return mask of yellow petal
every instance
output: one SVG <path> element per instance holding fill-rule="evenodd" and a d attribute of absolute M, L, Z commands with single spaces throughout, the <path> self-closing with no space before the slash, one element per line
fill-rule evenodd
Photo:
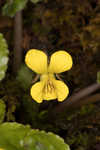
<path fill-rule="evenodd" d="M 50 73 L 41 75 L 40 80 L 43 81 L 44 81 L 43 94 L 43 99 L 46 100 L 53 100 L 57 98 L 56 90 L 53 82 L 55 79 L 54 75 L 52 74 L 48 74 Z"/>
<path fill-rule="evenodd" d="M 48 84 L 45 84 L 44 89 L 43 89 L 43 98 L 44 100 L 53 100 L 57 98 L 56 90 L 53 84 L 53 82 L 52 81 L 49 81 L 49 83 Z M 51 83 L 50 82 L 51 82 Z"/>
<path fill-rule="evenodd" d="M 54 82 L 56 89 L 56 90 L 58 101 L 62 102 L 68 95 L 69 94 L 69 90 L 66 84 L 63 82 L 59 80 L 55 80 Z"/>
<path fill-rule="evenodd" d="M 33 85 L 31 89 L 31 95 L 33 99 L 39 103 L 41 103 L 43 100 L 43 93 L 42 92 L 44 84 L 41 80 L 41 82 L 38 82 Z"/>
<path fill-rule="evenodd" d="M 41 74 L 47 72 L 47 55 L 43 52 L 39 50 L 33 49 L 32 49 L 28 51 L 25 58 L 25 62 L 29 68 L 36 72 L 36 73 Z"/>
<path fill-rule="evenodd" d="M 69 70 L 72 66 L 72 58 L 70 54 L 65 51 L 61 50 L 62 51 L 58 51 L 51 55 L 50 64 L 49 65 L 49 69 L 48 69 L 50 73 L 59 73 Z"/>

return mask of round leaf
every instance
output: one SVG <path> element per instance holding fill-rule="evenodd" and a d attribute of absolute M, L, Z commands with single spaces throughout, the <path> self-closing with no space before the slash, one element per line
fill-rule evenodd
<path fill-rule="evenodd" d="M 0 34 L 0 80 L 2 80 L 4 78 L 7 67 L 8 59 L 8 47 L 6 41 L 1 33 Z"/>
<path fill-rule="evenodd" d="M 5 123 L 0 125 L 0 134 L 3 136 L 0 136 L 0 148 L 6 149 L 9 150 L 69 150 L 69 146 L 66 144 L 65 144 L 63 139 L 56 135 L 52 133 L 46 133 L 45 131 L 33 130 L 28 126 L 26 126 L 16 123 Z"/>

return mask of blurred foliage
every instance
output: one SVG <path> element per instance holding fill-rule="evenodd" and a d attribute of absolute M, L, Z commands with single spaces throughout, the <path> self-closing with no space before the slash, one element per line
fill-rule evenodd
<path fill-rule="evenodd" d="M 29 89 L 30 85 L 31 86 L 33 78 L 33 73 L 28 69 L 29 68 L 25 66 L 27 65 L 22 65 L 19 71 L 18 72 L 17 77 L 16 78 L 22 88 L 26 90 Z"/>
<path fill-rule="evenodd" d="M 69 150 L 69 146 L 66 144 L 65 144 L 63 139 L 62 139 L 58 136 L 52 133 L 46 133 L 45 131 L 33 130 L 28 126 L 20 125 L 22 124 L 12 123 L 5 123 L 0 125 L 0 132 L 2 136 L 0 136 L 0 148 L 1 148 L 9 150 L 15 150 L 13 149 L 20 150 L 26 150 L 24 149 L 31 150 L 52 150 Z"/>
<path fill-rule="evenodd" d="M 35 4 L 43 0 L 29 0 Z"/>
<path fill-rule="evenodd" d="M 15 78 L 10 78 L 10 80 L 7 76 L 4 81 L 0 83 L 0 95 L 1 99 L 5 102 L 6 106 L 5 121 L 14 121 L 16 120 L 15 113 L 17 108 L 19 108 L 21 100 L 20 101 L 23 91 L 20 87 L 18 83 L 15 79 Z M 9 76 L 11 77 L 11 75 Z"/>
<path fill-rule="evenodd" d="M 2 10 L 3 14 L 4 15 L 8 16 L 13 17 L 15 16 L 17 12 L 25 8 L 26 4 L 27 4 L 28 0 L 7 0 L 6 4 L 4 5 Z M 30 0 L 31 2 L 35 4 L 39 2 L 39 1 L 43 1 L 41 0 Z"/>
<path fill-rule="evenodd" d="M 69 144 L 71 149 L 75 149 L 75 150 L 79 149 L 80 150 L 82 148 L 83 150 L 87 150 L 96 149 L 96 143 L 99 143 L 100 141 L 100 108 L 100 104 L 96 103 L 98 104 L 93 104 L 87 105 L 77 109 L 78 108 L 71 109 L 71 108 L 65 111 L 65 113 L 59 114 L 56 119 L 55 122 L 56 127 L 59 128 L 59 135 L 63 137 L 68 144 Z M 99 150 L 98 148 L 97 150 Z"/>
<path fill-rule="evenodd" d="M 97 73 L 97 83 L 100 83 L 100 71 L 98 72 Z"/>
<path fill-rule="evenodd" d="M 27 120 L 27 124 L 28 123 L 32 125 L 32 127 L 37 128 L 38 128 L 38 121 L 37 123 L 39 111 L 39 106 L 36 102 L 32 100 L 33 99 L 29 97 L 31 96 L 28 96 L 26 93 L 22 98 L 23 112 L 22 110 L 23 114 L 23 116 L 22 120 L 24 124 Z"/>
<path fill-rule="evenodd" d="M 80 145 L 81 147 L 86 148 L 89 142 L 89 135 L 86 133 L 81 134 L 80 131 L 77 135 L 77 138 L 75 138 L 75 135 L 72 135 L 70 139 L 69 137 L 67 140 L 70 145 L 74 144 L 75 142 L 76 145 Z"/>
<path fill-rule="evenodd" d="M 6 110 L 6 106 L 2 99 L 0 99 L 0 123 L 2 123 L 4 119 Z"/>
<path fill-rule="evenodd" d="M 7 15 L 8 16 L 13 17 L 16 13 L 17 12 L 23 9 L 25 6 L 28 0 L 20 0 L 22 1 L 18 0 L 7 0 L 6 4 L 3 6 L 3 10 L 1 11 L 3 11 L 3 15 Z"/>
<path fill-rule="evenodd" d="M 0 80 L 1 80 L 5 77 L 5 73 L 7 68 L 8 58 L 8 47 L 6 41 L 1 33 L 0 34 Z"/>

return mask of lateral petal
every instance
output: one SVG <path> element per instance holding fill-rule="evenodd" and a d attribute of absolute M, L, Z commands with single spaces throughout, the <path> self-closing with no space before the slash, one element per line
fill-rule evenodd
<path fill-rule="evenodd" d="M 47 55 L 43 52 L 39 50 L 33 49 L 32 49 L 28 51 L 25 57 L 25 62 L 29 68 L 33 70 L 35 72 L 39 74 L 42 74 L 47 72 Z"/>
<path fill-rule="evenodd" d="M 58 101 L 62 102 L 68 95 L 69 94 L 69 90 L 67 85 L 63 82 L 59 80 L 55 80 L 54 83 L 54 84 L 56 88 L 56 90 Z"/>
<path fill-rule="evenodd" d="M 44 84 L 41 80 L 40 82 L 35 83 L 32 87 L 30 93 L 31 91 L 31 95 L 33 99 L 39 103 L 41 103 L 43 100 L 43 93 L 42 92 Z"/>
<path fill-rule="evenodd" d="M 59 51 L 58 51 L 51 55 L 50 63 L 49 66 L 48 71 L 51 73 L 59 73 L 69 70 L 72 66 L 72 58 L 70 54 L 65 51 L 61 50 Z"/>

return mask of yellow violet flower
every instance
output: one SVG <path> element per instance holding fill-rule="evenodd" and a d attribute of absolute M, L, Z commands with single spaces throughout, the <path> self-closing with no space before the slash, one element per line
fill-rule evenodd
<path fill-rule="evenodd" d="M 38 74 L 40 75 L 40 81 L 34 84 L 31 89 L 31 95 L 33 99 L 39 103 L 40 103 L 44 100 L 53 100 L 57 98 L 60 102 L 64 100 L 68 95 L 69 94 L 69 90 L 65 83 L 62 81 L 56 79 L 54 74 L 60 73 L 69 70 L 72 66 L 72 57 L 65 51 L 61 50 L 56 52 L 52 54 L 50 59 L 50 63 L 48 65 L 48 59 L 46 54 L 42 51 L 34 49 L 32 49 L 28 51 L 25 58 L 25 61 L 28 67 Z"/>

